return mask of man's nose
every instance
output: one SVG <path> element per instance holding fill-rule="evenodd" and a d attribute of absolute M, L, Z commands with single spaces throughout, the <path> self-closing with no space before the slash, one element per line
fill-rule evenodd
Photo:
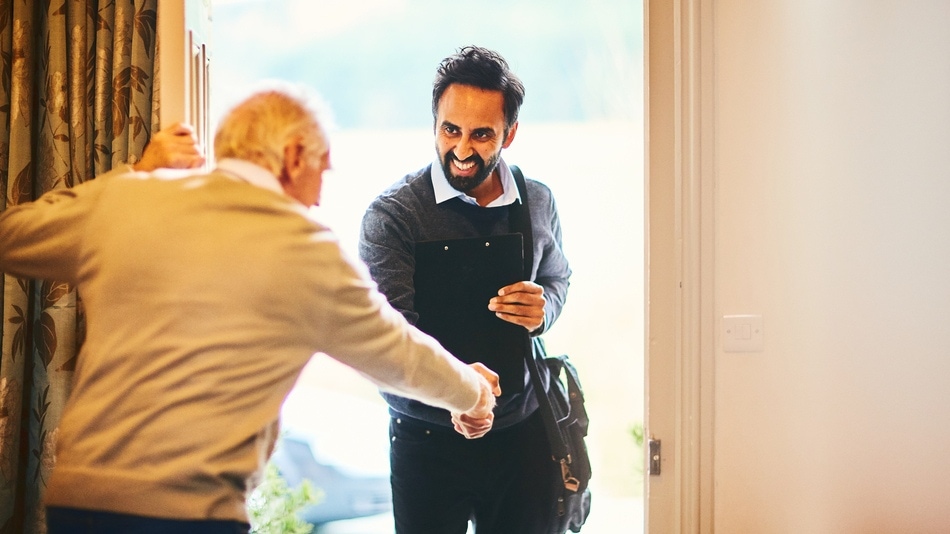
<path fill-rule="evenodd" d="M 455 146 L 453 150 L 455 156 L 458 160 L 463 161 L 471 156 L 474 152 L 470 140 L 467 136 L 463 136 L 458 142 Z"/>

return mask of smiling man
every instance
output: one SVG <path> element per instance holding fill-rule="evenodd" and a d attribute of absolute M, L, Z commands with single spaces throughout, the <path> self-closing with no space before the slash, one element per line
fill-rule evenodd
<path fill-rule="evenodd" d="M 517 129 L 517 122 L 509 126 L 498 112 L 504 106 L 504 96 L 501 92 L 483 89 L 475 86 L 459 84 L 453 84 L 446 88 L 437 106 L 435 118 L 436 150 L 441 155 L 444 176 L 453 188 L 474 198 L 479 205 L 485 206 L 504 192 L 499 179 L 487 180 L 494 172 L 500 159 L 501 150 L 508 147 L 513 140 Z"/>
<path fill-rule="evenodd" d="M 432 90 L 436 160 L 430 165 L 403 178 L 378 197 L 364 215 L 359 251 L 384 296 L 414 325 L 421 319 L 415 305 L 415 244 L 427 241 L 510 234 L 509 207 L 522 201 L 512 172 L 500 154 L 513 143 L 518 127 L 518 114 L 526 91 L 500 54 L 472 45 L 441 61 Z M 466 419 L 397 395 L 384 394 L 391 411 L 391 465 L 396 533 L 465 532 L 468 521 L 473 519 L 477 533 L 548 533 L 552 502 L 547 478 L 556 476 L 534 393 L 522 362 L 524 390 L 501 393 L 492 430 L 474 434 L 464 425 Z M 550 189 L 538 181 L 526 180 L 532 226 L 533 260 L 531 279 L 498 288 L 498 294 L 484 305 L 500 319 L 518 325 L 536 337 L 551 327 L 559 315 L 566 298 L 570 269 L 562 250 L 560 221 Z M 535 343 L 535 357 L 542 356 Z M 458 284 L 468 283 L 461 275 Z"/>

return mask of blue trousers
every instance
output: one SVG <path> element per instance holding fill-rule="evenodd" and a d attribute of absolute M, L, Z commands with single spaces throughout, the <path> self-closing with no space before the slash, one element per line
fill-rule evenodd
<path fill-rule="evenodd" d="M 549 519 L 552 515 L 552 488 L 559 475 L 551 456 L 540 416 L 537 412 L 521 423 L 503 430 L 493 430 L 481 438 L 470 441 L 451 429 L 404 417 L 394 417 L 390 423 L 391 446 L 390 456 L 395 525 L 397 534 L 465 534 L 470 519 L 474 522 L 476 534 L 547 534 L 550 528 Z"/>
<path fill-rule="evenodd" d="M 48 507 L 46 511 L 48 534 L 249 534 L 250 525 L 236 521 L 214 520 L 180 520 L 149 517 L 92 510 L 87 510 L 59 507 Z"/>

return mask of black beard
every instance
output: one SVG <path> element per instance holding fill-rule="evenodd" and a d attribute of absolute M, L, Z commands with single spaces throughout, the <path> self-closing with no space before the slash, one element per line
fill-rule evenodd
<path fill-rule="evenodd" d="M 447 180 L 454 189 L 467 194 L 482 183 L 489 177 L 496 167 L 500 157 L 500 151 L 491 157 L 487 164 L 477 153 L 470 156 L 466 161 L 473 160 L 477 168 L 476 173 L 469 177 L 459 177 L 452 173 L 452 162 L 457 160 L 450 150 L 445 155 L 442 162 L 443 170 Z"/>

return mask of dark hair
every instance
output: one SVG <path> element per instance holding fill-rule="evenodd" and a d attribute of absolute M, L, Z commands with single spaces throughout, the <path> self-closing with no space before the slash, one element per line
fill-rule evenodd
<path fill-rule="evenodd" d="M 466 46 L 458 50 L 458 52 L 442 60 L 438 68 L 433 87 L 432 104 L 433 118 L 437 117 L 439 101 L 447 88 L 453 84 L 467 85 L 487 90 L 502 91 L 504 98 L 504 110 L 507 128 L 511 128 L 518 119 L 519 111 L 524 99 L 525 89 L 517 75 L 511 71 L 505 59 L 496 52 L 479 46 Z"/>

